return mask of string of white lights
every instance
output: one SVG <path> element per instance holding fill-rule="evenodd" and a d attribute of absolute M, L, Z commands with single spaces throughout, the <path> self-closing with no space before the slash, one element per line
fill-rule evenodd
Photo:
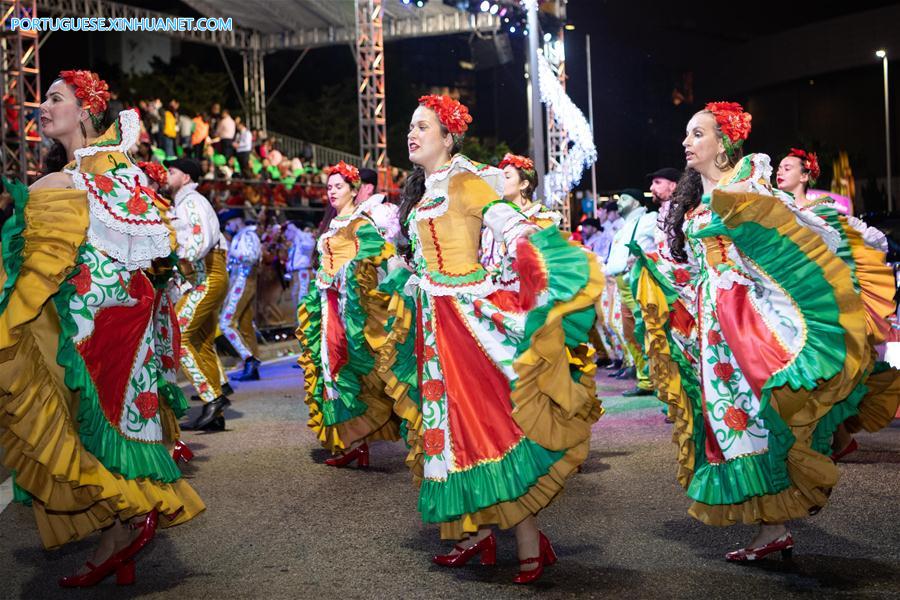
<path fill-rule="evenodd" d="M 552 207 L 560 207 L 568 194 L 580 181 L 584 170 L 589 168 L 598 159 L 591 128 L 585 116 L 571 100 L 558 80 L 543 53 L 539 52 L 537 57 L 539 91 L 542 102 L 551 110 L 553 118 L 557 125 L 567 132 L 569 139 L 569 148 L 558 168 L 547 173 L 544 180 L 545 202 Z M 537 0 L 524 0 L 528 2 Z"/>

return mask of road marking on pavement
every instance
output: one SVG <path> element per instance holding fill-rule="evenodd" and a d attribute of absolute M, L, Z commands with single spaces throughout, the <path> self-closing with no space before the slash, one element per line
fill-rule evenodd
<path fill-rule="evenodd" d="M 10 504 L 13 498 L 12 478 L 10 477 L 0 483 L 0 514 Z"/>

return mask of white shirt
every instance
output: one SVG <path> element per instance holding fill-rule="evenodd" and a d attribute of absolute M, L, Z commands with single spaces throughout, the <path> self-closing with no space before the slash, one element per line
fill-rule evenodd
<path fill-rule="evenodd" d="M 613 221 L 607 221 L 602 224 L 602 230 L 590 238 L 588 245 L 597 256 L 604 262 L 608 259 L 615 234 L 621 229 L 624 223 L 623 219 L 617 215 L 617 218 Z"/>
<path fill-rule="evenodd" d="M 250 152 L 253 146 L 252 141 L 252 132 L 246 127 L 238 133 L 236 148 L 236 152 Z"/>
<path fill-rule="evenodd" d="M 614 236 L 606 264 L 606 274 L 613 277 L 625 273 L 629 266 L 630 251 L 628 247 L 633 237 L 644 252 L 652 252 L 656 249 L 655 244 L 655 232 L 657 228 L 657 212 L 647 212 L 643 205 L 633 209 L 624 219 L 621 227 Z"/>
<path fill-rule="evenodd" d="M 218 218 L 209 201 L 196 190 L 197 183 L 189 183 L 181 188 L 175 195 L 173 207 L 169 214 L 176 236 L 178 246 L 176 252 L 179 258 L 194 262 L 204 259 L 206 255 L 220 243 L 220 235 Z"/>
<path fill-rule="evenodd" d="M 286 268 L 288 272 L 298 271 L 309 268 L 311 263 L 311 255 L 316 243 L 315 237 L 311 233 L 301 230 L 295 226 L 289 226 L 288 231 L 288 237 L 291 242 Z"/>
<path fill-rule="evenodd" d="M 230 244 L 228 254 L 229 262 L 239 262 L 245 264 L 254 265 L 259 262 L 261 255 L 261 243 L 255 225 L 242 228 L 233 238 Z"/>

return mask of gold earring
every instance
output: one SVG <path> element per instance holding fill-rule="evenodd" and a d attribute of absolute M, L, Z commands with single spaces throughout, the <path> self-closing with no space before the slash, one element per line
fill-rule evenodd
<path fill-rule="evenodd" d="M 729 165 L 727 154 L 723 152 L 724 153 L 717 154 L 714 164 L 720 170 L 725 170 Z M 720 164 L 720 159 L 722 159 L 722 164 Z"/>

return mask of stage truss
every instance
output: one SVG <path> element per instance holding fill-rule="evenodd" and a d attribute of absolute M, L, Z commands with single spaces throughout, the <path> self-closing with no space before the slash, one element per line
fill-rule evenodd
<path fill-rule="evenodd" d="M 383 24 L 383 0 L 355 0 L 357 33 L 356 40 L 356 48 L 359 118 L 360 153 L 362 157 L 362 165 L 379 171 L 379 180 L 385 185 L 388 176 L 387 135 L 385 104 L 385 76 Z"/>
<path fill-rule="evenodd" d="M 38 54 L 38 34 L 32 31 L 9 31 L 7 25 L 10 17 L 29 18 L 36 16 L 36 0 L 0 0 L 0 90 L 2 94 L 3 111 L 0 129 L 0 161 L 3 176 L 27 182 L 36 179 L 39 173 L 40 151 L 40 136 L 38 130 L 38 113 L 41 100 L 40 74 Z"/>

